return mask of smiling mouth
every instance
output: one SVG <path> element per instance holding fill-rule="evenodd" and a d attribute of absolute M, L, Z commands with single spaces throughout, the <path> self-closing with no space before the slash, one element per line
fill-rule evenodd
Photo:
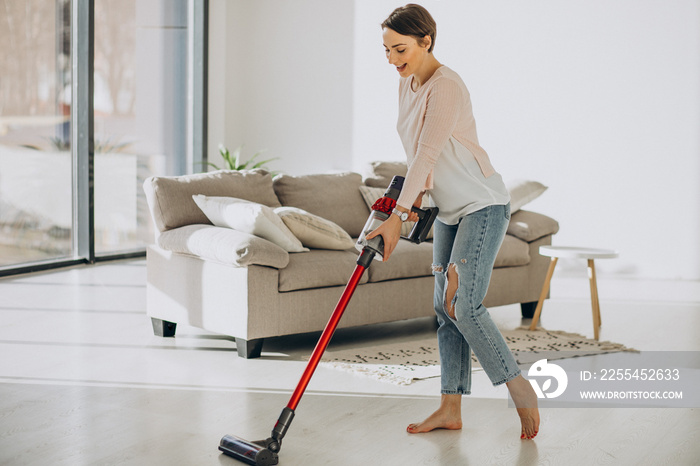
<path fill-rule="evenodd" d="M 397 71 L 401 73 L 402 72 L 406 69 L 407 65 L 408 64 L 404 64 L 400 66 L 398 66 L 396 67 Z"/>

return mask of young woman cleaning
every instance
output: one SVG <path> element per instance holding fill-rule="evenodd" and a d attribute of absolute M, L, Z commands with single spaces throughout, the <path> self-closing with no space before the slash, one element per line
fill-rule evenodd
<path fill-rule="evenodd" d="M 399 239 L 402 221 L 416 220 L 417 215 L 409 213 L 412 205 L 420 206 L 424 192 L 429 193 L 432 204 L 440 209 L 434 228 L 433 253 L 433 272 L 435 276 L 435 309 L 439 325 L 437 332 L 441 365 L 441 401 L 439 409 L 423 421 L 407 427 L 409 433 L 427 432 L 436 429 L 458 429 L 462 427 L 461 398 L 471 390 L 471 350 L 475 354 L 494 386 L 506 384 L 521 421 L 521 439 L 533 439 L 540 429 L 536 394 L 528 381 L 523 378 L 514 358 L 482 302 L 486 294 L 496 256 L 504 237 L 510 217 L 510 197 L 501 177 L 494 169 L 487 154 L 479 144 L 468 90 L 458 74 L 438 61 L 433 54 L 436 35 L 436 24 L 429 12 L 419 5 L 411 4 L 395 9 L 382 24 L 383 42 L 387 58 L 400 75 L 398 131 L 407 156 L 408 171 L 394 214 L 366 238 L 382 235 L 385 247 L 384 258 L 388 260 Z"/>

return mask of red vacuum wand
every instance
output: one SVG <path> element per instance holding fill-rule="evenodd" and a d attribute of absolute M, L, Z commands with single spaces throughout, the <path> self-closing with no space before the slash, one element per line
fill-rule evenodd
<path fill-rule="evenodd" d="M 288 409 L 295 410 L 322 356 L 325 351 L 356 288 L 359 283 L 364 272 L 371 262 L 375 253 L 368 249 L 362 252 L 358 259 L 357 264 L 351 277 L 312 354 L 308 364 L 300 380 L 287 405 Z"/>

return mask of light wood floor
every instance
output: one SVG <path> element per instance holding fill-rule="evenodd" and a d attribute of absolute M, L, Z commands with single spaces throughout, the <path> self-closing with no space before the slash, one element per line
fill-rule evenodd
<path fill-rule="evenodd" d="M 240 360 L 231 339 L 179 325 L 176 339 L 154 338 L 145 311 L 145 262 L 138 259 L 0 280 L 0 465 L 240 465 L 216 450 L 222 434 L 232 434 L 252 440 L 267 436 L 304 368 L 303 356 L 310 354 L 318 334 L 269 339 L 259 360 Z M 573 408 L 543 409 L 540 433 L 535 441 L 520 441 L 517 414 L 508 404 L 504 387 L 493 388 L 483 373 L 474 373 L 473 394 L 463 402 L 464 429 L 458 432 L 440 431 L 422 435 L 407 435 L 405 426 L 430 414 L 439 402 L 439 381 L 435 379 L 400 387 L 320 367 L 300 404 L 280 456 L 280 465 L 580 465 L 603 464 L 640 465 L 692 465 L 700 463 L 700 411 L 696 408 Z M 632 281 L 609 279 L 599 277 L 602 320 L 601 339 L 617 341 L 641 350 L 700 351 L 700 283 Z M 552 281 L 552 299 L 546 303 L 541 320 L 543 327 L 593 335 L 586 277 L 566 272 Z M 335 349 L 424 337 L 435 331 L 431 318 L 338 331 L 332 345 Z M 517 306 L 491 309 L 495 322 L 504 329 L 523 325 Z"/>

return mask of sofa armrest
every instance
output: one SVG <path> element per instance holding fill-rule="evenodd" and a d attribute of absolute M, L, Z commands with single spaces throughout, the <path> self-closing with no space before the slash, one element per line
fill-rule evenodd
<path fill-rule="evenodd" d="M 557 221 L 545 215 L 530 211 L 520 210 L 512 214 L 507 233 L 529 243 L 548 235 L 553 235 L 559 231 L 559 225 Z"/>
<path fill-rule="evenodd" d="M 280 269 L 286 267 L 289 262 L 289 255 L 285 250 L 271 242 L 262 238 L 228 228 L 215 227 L 211 225 L 195 224 L 172 229 L 161 233 L 158 239 L 158 246 L 169 251 L 196 256 L 206 260 L 212 260 L 219 263 L 241 267 L 252 265 L 268 266 Z"/>

